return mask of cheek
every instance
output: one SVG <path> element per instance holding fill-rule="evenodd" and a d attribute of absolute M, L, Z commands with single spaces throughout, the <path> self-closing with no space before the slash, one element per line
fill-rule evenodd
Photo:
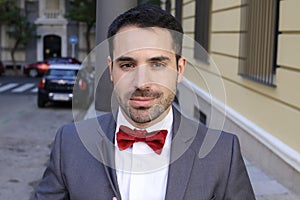
<path fill-rule="evenodd" d="M 175 68 L 167 67 L 167 68 L 161 71 L 153 72 L 148 73 L 151 74 L 153 79 L 154 80 L 159 83 L 165 85 L 170 85 L 174 84 L 174 81 L 177 82 L 178 73 L 176 69 Z"/>
<path fill-rule="evenodd" d="M 128 77 L 122 73 L 114 73 L 113 76 L 113 82 L 115 91 L 117 92 L 119 96 L 123 96 L 123 94 L 127 93 L 130 89 L 131 87 L 132 89 L 132 80 Z"/>
<path fill-rule="evenodd" d="M 158 82 L 159 86 L 160 84 L 163 89 L 164 87 L 164 90 L 173 91 L 174 91 L 175 88 L 176 90 L 177 82 L 177 74 L 171 74 L 173 75 L 168 75 L 160 78 L 160 80 Z"/>
<path fill-rule="evenodd" d="M 116 70 L 113 70 L 112 74 L 113 82 L 115 87 L 120 87 L 120 85 L 124 84 L 126 80 L 127 79 L 123 77 L 125 77 L 123 73 L 119 70 L 115 69 Z"/>

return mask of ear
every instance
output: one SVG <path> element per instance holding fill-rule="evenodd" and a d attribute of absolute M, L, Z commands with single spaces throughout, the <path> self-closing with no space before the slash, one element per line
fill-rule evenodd
<path fill-rule="evenodd" d="M 177 81 L 178 83 L 181 82 L 182 79 L 184 75 L 184 73 L 186 66 L 186 59 L 185 57 L 181 57 L 178 61 L 178 74 Z"/>
<path fill-rule="evenodd" d="M 112 71 L 113 69 L 113 62 L 110 56 L 108 56 L 107 60 L 109 68 L 110 74 L 110 80 L 113 81 Z"/>

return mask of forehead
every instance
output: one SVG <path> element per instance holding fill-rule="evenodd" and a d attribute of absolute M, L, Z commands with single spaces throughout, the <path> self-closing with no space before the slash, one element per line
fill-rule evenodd
<path fill-rule="evenodd" d="M 113 46 L 114 44 L 113 52 L 114 59 L 129 53 L 135 51 L 146 49 L 151 49 L 161 51 L 161 50 L 169 52 L 174 52 L 172 42 L 172 38 L 170 32 L 166 29 L 155 27 L 139 28 L 135 26 L 127 26 L 120 29 L 117 34 L 113 38 Z"/>

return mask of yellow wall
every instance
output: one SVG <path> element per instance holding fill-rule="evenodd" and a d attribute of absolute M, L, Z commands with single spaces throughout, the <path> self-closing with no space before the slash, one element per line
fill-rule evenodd
<path fill-rule="evenodd" d="M 300 115 L 300 94 L 299 90 L 300 84 L 300 61 L 299 57 L 300 47 L 300 11 L 300 0 L 285 0 L 280 2 L 280 19 L 279 28 L 282 33 L 279 37 L 278 44 L 278 59 L 277 64 L 281 66 L 276 71 L 276 87 L 267 86 L 251 81 L 244 79 L 238 75 L 239 50 L 241 9 L 244 9 L 241 0 L 212 0 L 211 28 L 210 43 L 210 55 L 220 70 L 224 83 L 226 91 L 226 104 L 292 148 L 300 153 L 300 147 L 299 143 L 300 139 L 299 129 Z M 194 22 L 189 17 L 183 18 L 183 25 L 190 35 L 193 30 Z M 200 65 L 199 69 L 206 73 L 207 78 L 213 79 L 216 74 L 212 72 L 208 72 L 213 68 L 209 66 Z M 195 83 L 200 87 L 205 86 L 200 82 L 188 70 L 187 78 Z M 196 4 L 184 4 L 183 10 L 191 9 Z"/>

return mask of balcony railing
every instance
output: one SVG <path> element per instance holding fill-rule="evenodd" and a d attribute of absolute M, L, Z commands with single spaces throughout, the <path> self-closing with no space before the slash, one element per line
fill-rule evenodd
<path fill-rule="evenodd" d="M 50 19 L 55 19 L 63 16 L 63 13 L 59 10 L 44 10 L 43 16 L 44 14 L 45 18 Z"/>

